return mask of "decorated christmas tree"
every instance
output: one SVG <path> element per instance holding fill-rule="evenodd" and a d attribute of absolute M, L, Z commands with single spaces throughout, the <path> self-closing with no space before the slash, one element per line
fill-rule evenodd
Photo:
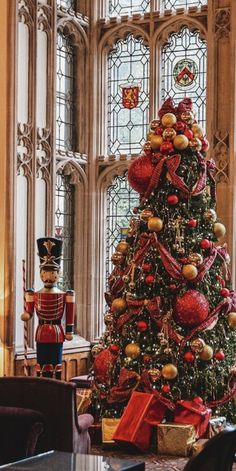
<path fill-rule="evenodd" d="M 226 231 L 224 226 L 218 219 L 216 211 L 216 187 L 214 177 L 214 162 L 207 159 L 208 143 L 194 116 L 191 99 L 186 98 L 176 106 L 168 98 L 159 112 L 159 117 L 151 122 L 150 132 L 142 154 L 131 163 L 128 174 L 129 183 L 140 195 L 140 203 L 131 219 L 127 237 L 119 243 L 112 257 L 114 268 L 109 278 L 109 289 L 105 296 L 109 308 L 104 317 L 106 329 L 98 345 L 93 348 L 94 361 L 93 365 L 94 377 L 93 399 L 98 414 L 103 417 L 120 417 L 133 391 L 151 392 L 167 406 L 169 421 L 177 400 L 194 400 L 218 412 L 227 411 L 228 417 L 233 421 L 236 369 L 235 353 L 236 305 L 236 295 L 231 289 L 229 258 L 226 245 L 223 240 Z"/>

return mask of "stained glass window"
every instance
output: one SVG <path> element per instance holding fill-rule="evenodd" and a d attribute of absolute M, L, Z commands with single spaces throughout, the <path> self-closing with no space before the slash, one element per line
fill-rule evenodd
<path fill-rule="evenodd" d="M 114 252 L 117 245 L 122 239 L 126 237 L 130 219 L 133 215 L 132 210 L 139 202 L 139 196 L 129 185 L 127 178 L 127 173 L 123 176 L 118 176 L 114 179 L 113 184 L 108 187 L 106 195 L 106 279 L 107 279 L 113 268 L 111 257 Z"/>
<path fill-rule="evenodd" d="M 150 11 L 150 0 L 109 0 L 109 15 L 118 15 L 127 14 L 138 13 L 142 13 Z"/>
<path fill-rule="evenodd" d="M 192 6 L 196 6 L 199 7 L 203 5 L 206 5 L 208 0 L 160 0 L 161 4 L 161 10 L 168 9 L 174 9 L 182 7 L 187 8 Z"/>
<path fill-rule="evenodd" d="M 57 0 L 57 6 L 59 7 L 63 7 L 67 9 L 75 9 L 75 0 Z"/>
<path fill-rule="evenodd" d="M 161 67 L 162 71 L 161 84 L 161 98 L 163 102 L 168 97 L 174 98 L 175 102 L 182 100 L 186 96 L 191 98 L 194 104 L 194 110 L 197 114 L 196 116 L 199 123 L 205 128 L 206 110 L 206 58 L 207 52 L 206 41 L 200 38 L 199 31 L 196 30 L 192 32 L 185 26 L 179 32 L 171 34 L 166 44 L 162 47 L 161 56 Z"/>
<path fill-rule="evenodd" d="M 135 39 L 132 34 L 128 34 L 126 39 L 117 41 L 114 49 L 109 53 L 108 60 L 108 154 L 118 154 L 122 153 L 127 154 L 140 152 L 141 146 L 145 141 L 147 132 L 148 118 L 149 94 L 149 49 L 144 43 L 143 38 Z M 140 88 L 137 107 L 130 109 L 124 107 L 122 101 L 122 96 L 121 85 L 127 82 L 131 84 L 136 82 Z"/>
<path fill-rule="evenodd" d="M 73 91 L 74 85 L 74 49 L 69 38 L 61 34 L 58 34 L 57 41 L 57 88 L 56 111 L 56 143 L 57 149 L 68 151 L 73 150 L 73 135 L 75 130 L 74 117 Z"/>
<path fill-rule="evenodd" d="M 74 241 L 74 224 L 75 202 L 75 187 L 70 182 L 70 176 L 65 175 L 62 173 L 58 173 L 56 177 L 55 211 L 55 237 L 63 239 L 63 250 L 61 264 L 61 274 L 59 282 L 61 289 L 65 290 L 69 289 L 73 289 L 74 282 L 73 279 Z"/>

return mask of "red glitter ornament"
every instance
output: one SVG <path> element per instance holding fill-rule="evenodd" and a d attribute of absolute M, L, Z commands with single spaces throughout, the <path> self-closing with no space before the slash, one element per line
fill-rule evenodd
<path fill-rule="evenodd" d="M 184 353 L 184 361 L 189 363 L 193 363 L 195 359 L 195 356 L 193 352 L 189 351 L 188 351 Z"/>
<path fill-rule="evenodd" d="M 189 140 L 192 140 L 194 136 L 193 132 L 189 129 L 185 129 L 184 134 Z"/>
<path fill-rule="evenodd" d="M 150 285 L 155 281 L 155 276 L 153 275 L 148 275 L 147 277 L 146 275 L 145 282 Z"/>
<path fill-rule="evenodd" d="M 207 152 L 209 149 L 209 143 L 207 139 L 205 138 L 201 138 L 200 141 L 201 139 L 202 146 L 202 150 L 203 152 Z"/>
<path fill-rule="evenodd" d="M 146 354 L 143 356 L 143 360 L 146 364 L 147 363 L 151 360 L 151 356 Z"/>
<path fill-rule="evenodd" d="M 137 323 L 137 327 L 140 332 L 143 332 L 147 330 L 148 326 L 148 324 L 144 321 L 138 321 Z"/>
<path fill-rule="evenodd" d="M 149 263 L 143 263 L 142 268 L 143 271 L 147 273 L 149 273 L 152 269 L 152 265 Z"/>
<path fill-rule="evenodd" d="M 175 129 L 177 133 L 183 133 L 186 128 L 186 124 L 185 123 L 181 121 L 177 121 L 177 122 L 174 127 L 174 129 Z"/>
<path fill-rule="evenodd" d="M 198 227 L 197 226 L 198 223 L 197 220 L 192 218 L 193 219 L 189 219 L 187 222 L 187 225 L 192 228 Z"/>
<path fill-rule="evenodd" d="M 214 355 L 214 358 L 219 361 L 220 361 L 224 360 L 225 356 L 224 352 L 221 350 L 217 351 Z"/>
<path fill-rule="evenodd" d="M 229 296 L 230 292 L 227 288 L 223 288 L 220 290 L 220 294 L 223 298 L 227 298 Z"/>
<path fill-rule="evenodd" d="M 111 372 L 111 370 L 114 366 L 117 360 L 117 358 L 109 349 L 105 349 L 99 353 L 96 357 L 94 361 L 93 367 L 95 376 L 98 383 L 105 383 L 109 380 Z"/>
<path fill-rule="evenodd" d="M 209 305 L 208 301 L 203 294 L 195 290 L 190 289 L 181 296 L 177 298 L 174 307 L 173 315 L 176 322 L 180 325 L 184 327 L 191 328 L 197 326 L 203 322 L 207 318 L 209 310 Z"/>
<path fill-rule="evenodd" d="M 162 392 L 165 393 L 169 393 L 171 389 L 169 385 L 168 384 L 164 384 L 161 389 L 162 389 Z"/>
<path fill-rule="evenodd" d="M 173 142 L 167 141 L 165 141 L 161 144 L 160 149 L 161 153 L 165 155 L 167 155 L 174 151 L 174 147 L 172 143 Z"/>
<path fill-rule="evenodd" d="M 150 179 L 153 173 L 155 166 L 150 157 L 146 155 L 141 155 L 134 160 L 129 167 L 128 174 L 128 180 L 132 188 L 139 193 L 142 194 L 146 191 L 150 182 Z"/>
<path fill-rule="evenodd" d="M 173 205 L 174 205 L 178 204 L 179 200 L 178 196 L 176 195 L 168 195 L 167 200 L 168 204 Z"/>
<path fill-rule="evenodd" d="M 194 402 L 201 405 L 202 403 L 203 405 L 203 400 L 200 396 L 196 396 L 193 400 Z"/>
<path fill-rule="evenodd" d="M 110 353 L 111 352 L 115 354 L 119 354 L 118 353 L 120 349 L 120 347 L 118 345 L 112 344 L 109 346 Z"/>
<path fill-rule="evenodd" d="M 200 243 L 200 247 L 205 250 L 210 248 L 211 244 L 211 242 L 207 239 L 202 239 Z"/>
<path fill-rule="evenodd" d="M 160 127 L 158 127 L 155 129 L 155 133 L 158 135 L 162 135 L 164 130 L 164 128 Z"/>

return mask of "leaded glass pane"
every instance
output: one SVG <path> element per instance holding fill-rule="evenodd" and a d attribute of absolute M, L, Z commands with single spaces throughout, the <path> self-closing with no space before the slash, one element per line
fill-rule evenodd
<path fill-rule="evenodd" d="M 117 245 L 122 239 L 126 237 L 127 231 L 132 213 L 133 208 L 139 203 L 139 196 L 129 185 L 127 178 L 127 173 L 123 176 L 118 176 L 114 179 L 113 184 L 108 187 L 106 195 L 106 279 L 107 279 L 113 268 L 111 257 L 114 252 Z"/>
<path fill-rule="evenodd" d="M 108 57 L 108 154 L 118 154 L 122 153 L 127 154 L 140 152 L 141 146 L 144 143 L 147 132 L 149 99 L 149 48 L 145 46 L 142 38 L 136 39 L 130 33 L 125 40 L 118 40 L 115 47 L 110 53 Z M 129 109 L 123 107 L 122 100 L 121 85 L 128 81 L 131 83 L 137 82 L 141 87 L 138 104 L 137 108 Z"/>
<path fill-rule="evenodd" d="M 150 0 L 109 0 L 109 15 L 120 15 L 125 14 L 142 13 L 150 11 Z"/>
<path fill-rule="evenodd" d="M 75 202 L 75 188 L 70 182 L 70 177 L 61 173 L 56 175 L 55 211 L 55 237 L 63 239 L 63 250 L 61 264 L 61 274 L 59 282 L 61 289 L 65 290 L 69 289 L 73 289 L 74 283 L 73 277 L 74 273 L 73 267 L 74 253 L 74 224 Z"/>
<path fill-rule="evenodd" d="M 57 41 L 57 88 L 56 111 L 56 143 L 57 149 L 62 150 L 69 151 L 73 150 L 73 137 L 75 129 L 74 120 L 74 102 L 73 98 L 74 76 L 74 49 L 69 38 L 61 34 L 58 34 Z"/>
<path fill-rule="evenodd" d="M 57 0 L 57 6 L 59 7 L 63 7 L 67 9 L 69 9 L 69 8 L 74 10 L 75 8 L 75 0 Z"/>
<path fill-rule="evenodd" d="M 198 30 L 191 32 L 185 25 L 179 32 L 171 34 L 166 44 L 162 47 L 161 56 L 161 67 L 162 71 L 161 84 L 161 97 L 162 101 L 169 97 L 174 98 L 175 102 L 182 100 L 186 96 L 191 98 L 194 104 L 194 110 L 197 114 L 196 116 L 199 123 L 205 128 L 206 112 L 206 63 L 207 49 L 205 40 L 200 39 Z"/>
<path fill-rule="evenodd" d="M 187 8 L 192 6 L 196 6 L 199 7 L 203 5 L 206 5 L 208 0 L 160 0 L 161 4 L 161 10 L 168 9 L 174 9 L 182 7 Z"/>

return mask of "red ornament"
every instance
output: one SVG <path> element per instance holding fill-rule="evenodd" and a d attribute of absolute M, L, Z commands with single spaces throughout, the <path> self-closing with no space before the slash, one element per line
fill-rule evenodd
<path fill-rule="evenodd" d="M 187 222 L 187 225 L 192 228 L 198 227 L 197 226 L 198 223 L 197 220 L 192 218 L 193 219 L 189 219 Z"/>
<path fill-rule="evenodd" d="M 179 324 L 184 327 L 191 328 L 197 326 L 203 322 L 207 318 L 209 310 L 209 305 L 208 301 L 203 294 L 195 290 L 190 289 L 181 296 L 177 298 L 174 306 L 174 310 L 173 314 L 175 321 Z"/>
<path fill-rule="evenodd" d="M 227 288 L 223 288 L 220 290 L 220 294 L 223 298 L 227 298 L 229 296 L 230 292 Z"/>
<path fill-rule="evenodd" d="M 152 265 L 149 263 L 143 263 L 142 268 L 143 271 L 147 273 L 149 273 L 152 269 Z"/>
<path fill-rule="evenodd" d="M 151 360 L 151 356 L 146 354 L 144 354 L 143 359 L 144 362 L 147 363 Z"/>
<path fill-rule="evenodd" d="M 207 139 L 203 138 L 199 139 L 201 140 L 202 146 L 202 150 L 203 152 L 207 152 L 209 149 L 209 143 Z"/>
<path fill-rule="evenodd" d="M 138 210 L 137 206 L 136 208 L 135 206 L 132 211 L 134 214 L 137 214 Z"/>
<path fill-rule="evenodd" d="M 177 287 L 176 284 L 171 284 L 170 286 L 169 284 L 169 288 L 171 291 L 175 291 Z"/>
<path fill-rule="evenodd" d="M 111 352 L 114 354 L 118 354 L 118 353 L 120 349 L 120 347 L 118 345 L 112 344 L 109 346 L 110 353 Z"/>
<path fill-rule="evenodd" d="M 214 355 L 214 358 L 219 361 L 220 361 L 224 360 L 225 356 L 224 352 L 221 350 L 217 351 Z"/>
<path fill-rule="evenodd" d="M 201 405 L 202 403 L 203 405 L 203 400 L 200 396 L 196 396 L 193 400 L 194 402 Z"/>
<path fill-rule="evenodd" d="M 167 155 L 174 151 L 174 147 L 172 143 L 173 142 L 168 141 L 164 141 L 161 145 L 160 148 L 160 152 L 165 155 Z"/>
<path fill-rule="evenodd" d="M 155 129 L 155 133 L 158 135 L 162 135 L 164 130 L 162 127 L 158 127 Z"/>
<path fill-rule="evenodd" d="M 220 275 L 216 275 L 218 276 L 216 277 L 220 284 L 221 284 L 222 288 L 226 287 L 225 286 L 225 281 Z"/>
<path fill-rule="evenodd" d="M 151 177 L 155 168 L 155 166 L 152 162 L 151 158 L 146 155 L 141 155 L 134 160 L 129 167 L 128 174 L 128 180 L 132 188 L 139 193 L 142 194 L 146 191 L 150 182 Z"/>
<path fill-rule="evenodd" d="M 194 136 L 192 131 L 189 129 L 185 129 L 184 134 L 189 140 L 192 140 Z"/>
<path fill-rule="evenodd" d="M 167 201 L 170 205 L 174 205 L 178 204 L 179 200 L 178 196 L 176 195 L 170 195 L 167 197 Z"/>
<path fill-rule="evenodd" d="M 147 330 L 148 326 L 148 324 L 144 321 L 138 321 L 137 323 L 137 327 L 140 332 L 143 332 Z"/>
<path fill-rule="evenodd" d="M 113 368 L 117 360 L 117 356 L 112 353 L 111 353 L 109 349 L 105 349 L 99 353 L 98 354 L 95 359 L 93 364 L 94 374 L 97 382 L 100 383 L 105 383 L 109 380 L 112 368 Z"/>
<path fill-rule="evenodd" d="M 153 275 L 148 275 L 147 277 L 146 275 L 145 282 L 149 285 L 151 285 L 155 280 L 155 276 Z"/>
<path fill-rule="evenodd" d="M 205 250 L 210 248 L 211 244 L 211 242 L 207 239 L 202 239 L 200 243 L 200 247 Z"/>
<path fill-rule="evenodd" d="M 184 353 L 184 361 L 189 363 L 193 363 L 195 359 L 195 356 L 193 352 L 189 351 L 188 351 Z"/>
<path fill-rule="evenodd" d="M 175 129 L 177 133 L 183 133 L 186 128 L 186 124 L 185 123 L 181 121 L 177 121 L 177 122 L 174 127 L 174 129 Z"/>
<path fill-rule="evenodd" d="M 162 389 L 162 392 L 165 393 L 169 393 L 171 389 L 169 385 L 168 384 L 164 384 L 161 389 Z"/>

